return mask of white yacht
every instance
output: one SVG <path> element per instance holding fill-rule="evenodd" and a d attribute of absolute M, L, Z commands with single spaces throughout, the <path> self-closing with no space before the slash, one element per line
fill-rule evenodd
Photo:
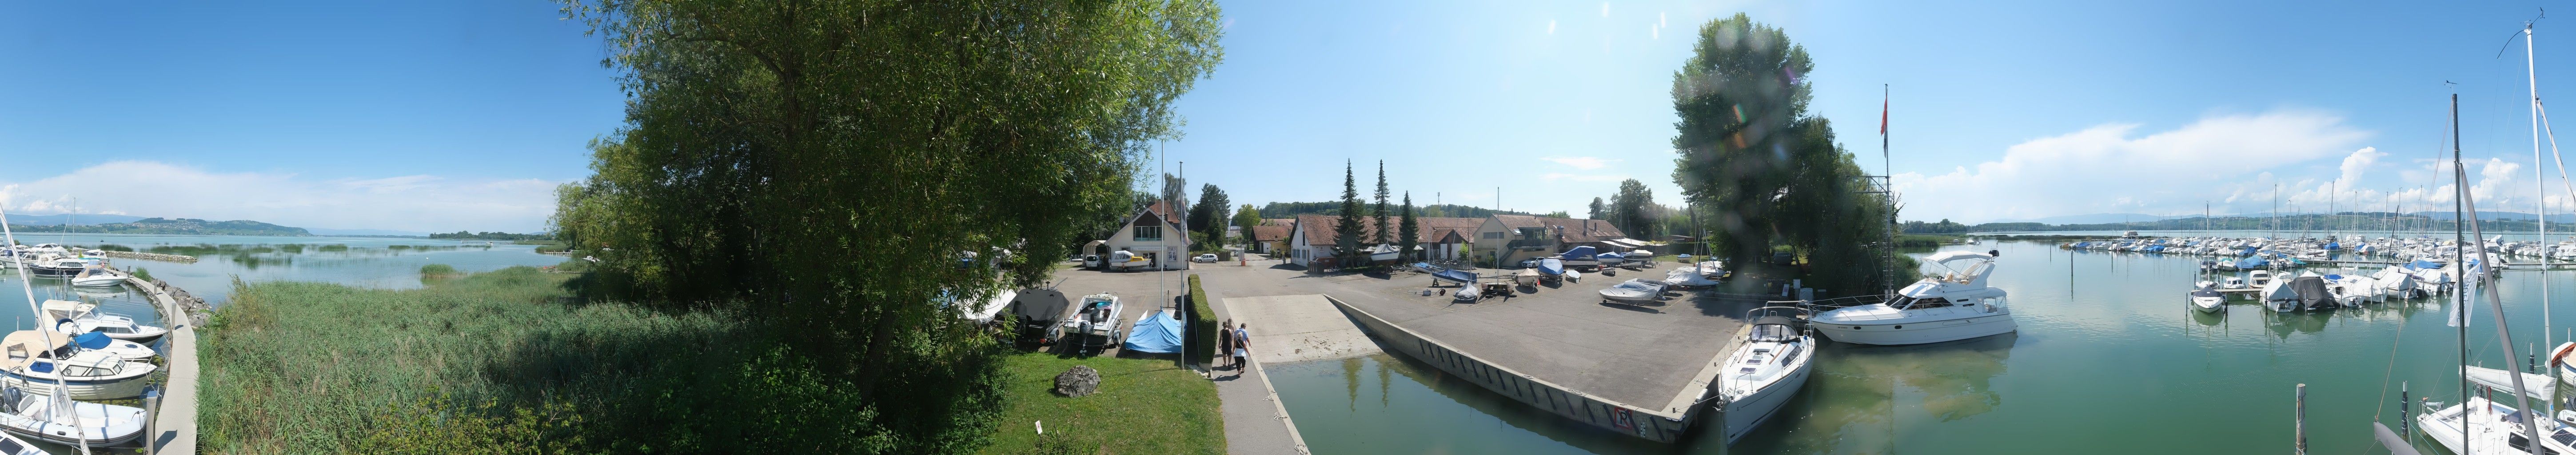
<path fill-rule="evenodd" d="M 1797 329 L 1798 321 L 1781 313 L 1808 313 L 1806 309 L 1791 307 L 1761 307 L 1748 312 L 1751 328 L 1736 351 L 1728 358 L 1717 378 L 1715 406 L 1719 409 L 1726 442 L 1731 444 L 1767 420 L 1800 390 L 1811 374 L 1815 345 L 1811 332 Z"/>
<path fill-rule="evenodd" d="M 127 360 L 117 354 L 94 350 L 81 350 L 70 344 L 71 340 L 59 338 L 47 339 L 42 332 L 27 329 L 0 338 L 0 352 L 5 352 L 5 358 L 0 358 L 0 384 L 26 389 L 33 393 L 53 393 L 59 379 L 69 390 L 69 398 L 79 400 L 98 400 L 140 397 L 150 375 L 158 368 L 154 364 Z"/>
<path fill-rule="evenodd" d="M 2251 287 L 2260 288 L 2269 287 L 2273 280 L 2272 273 L 2268 270 L 2257 269 L 2248 273 L 2248 283 Z"/>
<path fill-rule="evenodd" d="M 1827 311 L 1813 317 L 1814 327 L 1835 341 L 1877 345 L 1900 345 L 1933 343 L 1974 338 L 2013 332 L 2017 327 L 2003 301 L 2006 291 L 1988 286 L 1987 280 L 1993 271 L 1994 256 L 1968 251 L 1943 251 L 1921 259 L 1927 271 L 1937 268 L 1943 272 L 1907 286 L 1886 302 Z"/>
<path fill-rule="evenodd" d="M 2244 289 L 2249 287 L 2244 278 L 2240 277 L 2226 277 L 2220 281 L 2220 287 L 2224 289 Z"/>
<path fill-rule="evenodd" d="M 1121 340 L 1116 328 L 1122 313 L 1118 297 L 1108 292 L 1084 296 L 1073 314 L 1063 320 L 1059 328 L 1061 339 L 1077 340 L 1076 346 L 1085 349 L 1112 344 Z"/>

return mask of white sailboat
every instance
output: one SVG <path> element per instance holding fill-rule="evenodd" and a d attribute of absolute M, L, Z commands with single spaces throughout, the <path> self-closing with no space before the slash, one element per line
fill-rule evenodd
<path fill-rule="evenodd" d="M 1762 307 L 1749 311 L 1746 319 L 1754 322 L 1737 349 L 1725 362 L 1717 377 L 1717 386 L 1713 388 L 1726 443 L 1731 444 L 1772 417 L 1787 401 L 1799 391 L 1810 376 L 1816 346 L 1811 332 L 1798 329 L 1798 320 L 1779 314 L 1786 312 L 1805 314 L 1807 310 L 1794 307 Z"/>

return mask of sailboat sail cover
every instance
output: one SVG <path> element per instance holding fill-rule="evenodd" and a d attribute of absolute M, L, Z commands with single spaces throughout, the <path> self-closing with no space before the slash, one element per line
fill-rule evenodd
<path fill-rule="evenodd" d="M 2499 391 L 2512 392 L 2514 388 L 2508 371 L 2474 366 L 2466 368 L 2467 378 L 2473 382 Z M 2555 397 L 2555 381 L 2547 376 L 2521 372 L 2524 389 L 2528 392 L 2524 395 L 2545 400 Z"/>
<path fill-rule="evenodd" d="M 1168 311 L 1158 311 L 1137 321 L 1124 342 L 1123 348 L 1132 351 L 1146 353 L 1179 353 L 1182 340 L 1182 322 Z"/>

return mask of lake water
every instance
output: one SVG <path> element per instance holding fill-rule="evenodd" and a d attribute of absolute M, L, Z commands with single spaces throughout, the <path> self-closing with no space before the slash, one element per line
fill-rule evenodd
<path fill-rule="evenodd" d="M 1685 444 L 1657 444 L 1613 434 L 1540 412 L 1397 354 L 1266 367 L 1305 440 L 1316 454 L 1411 453 L 1507 453 L 1512 454 L 1679 453 L 1989 454 L 1994 453 L 2285 453 L 2293 449 L 2293 386 L 2307 383 L 2309 445 L 2313 453 L 2381 453 L 2367 426 L 2375 419 L 2396 428 L 2400 382 L 2410 383 L 2415 396 L 2458 402 L 2459 333 L 2444 324 L 2447 297 L 2352 310 L 2279 315 L 2238 299 L 2223 315 L 2188 310 L 2183 296 L 2198 271 L 2191 257 L 2064 251 L 2047 242 L 1991 242 L 1947 249 L 2001 250 L 1993 285 L 2006 290 L 2020 328 L 2017 334 L 1923 346 L 1877 347 L 1825 342 L 1805 390 L 1770 421 L 1730 449 L 1704 428 Z M 2576 272 L 2509 271 L 2498 286 L 2512 322 L 2517 353 L 2542 342 L 2540 292 L 2545 281 L 2556 302 L 2553 324 L 2563 342 L 2576 319 Z M 2471 362 L 2496 367 L 2522 364 L 2503 355 L 2483 302 L 2467 335 Z M 2426 441 L 2424 453 L 2444 453 Z"/>

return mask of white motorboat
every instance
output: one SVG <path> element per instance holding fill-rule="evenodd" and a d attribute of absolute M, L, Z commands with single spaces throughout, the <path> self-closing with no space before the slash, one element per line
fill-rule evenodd
<path fill-rule="evenodd" d="M 115 286 L 123 283 L 127 280 L 124 274 L 113 269 L 100 266 L 86 267 L 78 274 L 69 279 L 74 286 L 85 287 L 100 287 Z"/>
<path fill-rule="evenodd" d="M 1461 302 L 1471 302 L 1475 301 L 1481 297 L 1477 286 L 1461 286 L 1457 291 L 1452 293 L 1454 300 Z"/>
<path fill-rule="evenodd" d="M 110 352 L 78 349 L 63 338 L 47 340 L 43 332 L 27 330 L 0 337 L 0 351 L 5 351 L 6 357 L 0 359 L 0 384 L 24 388 L 32 392 L 52 393 L 59 379 L 69 390 L 68 397 L 78 400 L 97 400 L 131 398 L 141 395 L 150 375 L 158 367 L 149 363 L 131 361 Z"/>
<path fill-rule="evenodd" d="M 2224 308 L 2225 302 L 2224 295 L 2212 286 L 2199 288 L 2189 294 L 2190 301 L 2195 308 L 2203 312 L 2217 312 Z"/>
<path fill-rule="evenodd" d="M 50 253 L 36 255 L 34 260 L 26 261 L 24 265 L 31 274 L 42 276 L 69 276 L 78 274 L 84 269 L 88 267 L 89 263 L 74 256 Z"/>
<path fill-rule="evenodd" d="M 1662 290 L 1661 286 L 1644 283 L 1639 280 L 1629 280 L 1597 292 L 1606 300 L 1618 303 L 1635 304 L 1652 303 L 1658 301 Z"/>
<path fill-rule="evenodd" d="M 75 401 L 35 390 L 8 387 L 0 390 L 0 418 L 0 428 L 17 435 L 59 444 L 99 446 L 112 445 L 131 441 L 142 434 L 147 417 L 145 410 L 134 407 Z"/>
<path fill-rule="evenodd" d="M 1086 349 L 1116 342 L 1121 338 L 1116 329 L 1122 313 L 1122 307 L 1117 296 L 1108 292 L 1084 296 L 1077 306 L 1075 312 L 1067 317 L 1061 324 L 1059 330 L 1066 338 L 1081 340 L 1077 345 Z"/>
<path fill-rule="evenodd" d="M 1717 281 L 1709 278 L 1709 274 L 1704 269 L 1694 266 L 1685 266 L 1668 272 L 1665 280 L 1674 286 L 1687 287 L 1704 287 L 1718 285 Z"/>
<path fill-rule="evenodd" d="M 2269 287 L 2273 281 L 2272 271 L 2256 269 L 2248 273 L 2248 280 L 2249 286 L 2259 288 Z"/>
<path fill-rule="evenodd" d="M 2220 287 L 2224 289 L 2244 289 L 2249 287 L 2243 277 L 2226 277 L 2220 281 Z"/>
<path fill-rule="evenodd" d="M 1633 269 L 1640 269 L 1652 267 L 1654 263 L 1655 252 L 1640 249 L 1621 254 L 1626 260 L 1621 266 Z"/>
<path fill-rule="evenodd" d="M 95 305 L 61 300 L 46 300 L 41 307 L 48 317 L 56 320 L 56 331 L 75 334 L 98 332 L 119 340 L 141 341 L 156 338 L 167 333 L 167 328 L 140 324 L 130 317 L 118 314 L 96 311 Z"/>
<path fill-rule="evenodd" d="M 1961 340 L 2014 332 L 2017 327 L 2003 301 L 2007 293 L 1986 283 L 1994 268 L 1994 256 L 1970 251 L 1943 251 L 1921 259 L 1926 269 L 1940 269 L 1942 273 L 1925 278 L 1904 288 L 1885 302 L 1826 311 L 1814 317 L 1814 327 L 1835 341 L 1877 345 L 1907 345 Z"/>
<path fill-rule="evenodd" d="M 1778 315 L 1782 312 L 1807 313 L 1805 309 L 1790 307 L 1762 307 L 1749 311 L 1746 319 L 1752 321 L 1751 329 L 1718 373 L 1716 386 L 1711 388 L 1716 395 L 1713 405 L 1719 410 L 1726 443 L 1731 444 L 1765 422 L 1799 391 L 1812 373 L 1812 362 L 1816 348 L 1811 332 L 1798 329 L 1799 322 L 1791 317 Z"/>
<path fill-rule="evenodd" d="M 1594 258 L 1598 265 L 1603 266 L 1619 266 L 1627 262 L 1623 254 L 1617 253 L 1602 253 L 1595 256 Z"/>

